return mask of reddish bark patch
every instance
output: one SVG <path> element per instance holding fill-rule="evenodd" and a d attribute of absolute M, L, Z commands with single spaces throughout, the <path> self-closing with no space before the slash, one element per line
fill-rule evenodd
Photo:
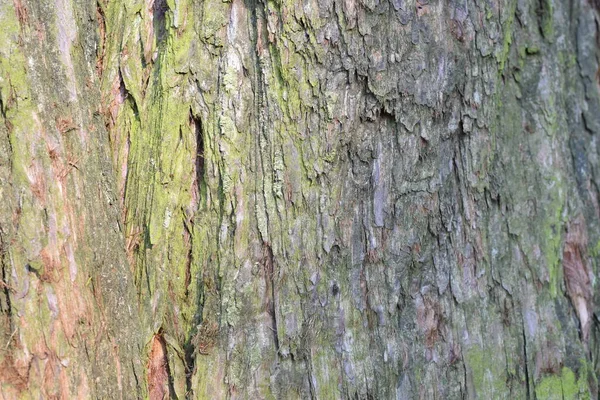
<path fill-rule="evenodd" d="M 149 396 L 150 400 L 160 400 L 169 398 L 169 377 L 167 353 L 166 348 L 166 344 L 162 334 L 158 334 L 153 337 L 152 341 L 148 366 L 148 374 Z"/>
<path fill-rule="evenodd" d="M 576 312 L 581 325 L 581 336 L 584 341 L 588 340 L 592 311 L 591 303 L 592 295 L 592 291 L 589 270 L 587 264 L 587 249 L 588 241 L 585 222 L 581 215 L 575 221 L 571 222 L 568 226 L 563 253 L 563 267 L 567 293 Z"/>
<path fill-rule="evenodd" d="M 59 117 L 55 119 L 55 124 L 57 129 L 61 134 L 65 134 L 69 132 L 77 129 L 77 125 L 73 121 L 72 117 L 68 116 L 66 117 Z"/>
<path fill-rule="evenodd" d="M 28 377 L 27 370 L 20 372 L 15 366 L 11 355 L 9 353 L 4 359 L 2 363 L 0 363 L 0 383 L 11 385 L 19 393 L 27 389 L 28 382 Z"/>
<path fill-rule="evenodd" d="M 61 274 L 61 266 L 60 262 L 58 258 L 54 253 L 55 252 L 47 247 L 41 251 L 40 256 L 42 261 L 43 267 L 42 273 L 38 276 L 41 281 L 51 283 L 59 281 Z"/>
<path fill-rule="evenodd" d="M 22 27 L 28 24 L 29 19 L 28 10 L 23 4 L 21 0 L 13 0 L 13 5 L 14 3 L 15 10 L 20 26 Z"/>

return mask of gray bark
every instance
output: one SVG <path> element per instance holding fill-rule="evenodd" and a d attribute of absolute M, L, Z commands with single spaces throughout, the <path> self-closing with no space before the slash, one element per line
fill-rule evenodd
<path fill-rule="evenodd" d="M 0 0 L 0 195 L 1 291 L 0 393 L 6 398 L 186 398 L 561 399 L 598 398 L 598 262 L 600 251 L 599 159 L 600 107 L 600 4 L 584 0 L 325 0 L 286 1 L 156 0 Z"/>

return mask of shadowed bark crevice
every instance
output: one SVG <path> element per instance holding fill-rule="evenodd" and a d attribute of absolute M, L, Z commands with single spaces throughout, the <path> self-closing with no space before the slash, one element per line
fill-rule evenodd
<path fill-rule="evenodd" d="M 167 0 L 153 0 L 152 14 L 154 29 L 156 40 L 159 45 L 163 42 L 167 33 L 167 22 L 166 13 L 169 9 L 168 5 Z"/>
<path fill-rule="evenodd" d="M 267 243 L 263 243 L 263 258 L 262 262 L 264 279 L 266 288 L 265 293 L 266 297 L 265 300 L 265 307 L 267 312 L 271 318 L 271 329 L 273 333 L 273 338 L 275 347 L 275 351 L 278 356 L 280 355 L 280 345 L 278 333 L 276 303 L 276 293 L 275 266 L 273 252 L 271 246 Z"/>

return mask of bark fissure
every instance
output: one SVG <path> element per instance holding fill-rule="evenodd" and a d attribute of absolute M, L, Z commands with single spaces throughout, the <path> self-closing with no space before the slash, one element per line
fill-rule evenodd
<path fill-rule="evenodd" d="M 524 364 L 523 364 L 525 376 L 526 392 L 526 400 L 530 400 L 531 398 L 529 372 L 529 366 L 528 368 L 529 363 L 527 353 L 527 338 L 526 338 L 524 322 L 521 326 L 522 330 L 523 350 L 523 356 Z"/>
<path fill-rule="evenodd" d="M 275 301 L 276 297 L 275 276 L 275 265 L 273 253 L 271 246 L 267 243 L 263 243 L 263 271 L 266 289 L 265 307 L 271 319 L 271 329 L 273 333 L 273 337 L 275 348 L 275 352 L 279 357 L 280 353 L 280 347 L 277 322 L 276 305 Z"/>

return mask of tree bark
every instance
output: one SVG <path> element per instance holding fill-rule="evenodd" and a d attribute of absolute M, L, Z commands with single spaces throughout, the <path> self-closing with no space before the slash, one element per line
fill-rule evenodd
<path fill-rule="evenodd" d="M 269 0 L 0 0 L 0 250 L 0 393 L 3 398 L 131 398 L 498 399 L 598 399 L 599 356 L 598 280 L 600 250 L 600 21 L 598 0 Z"/>

